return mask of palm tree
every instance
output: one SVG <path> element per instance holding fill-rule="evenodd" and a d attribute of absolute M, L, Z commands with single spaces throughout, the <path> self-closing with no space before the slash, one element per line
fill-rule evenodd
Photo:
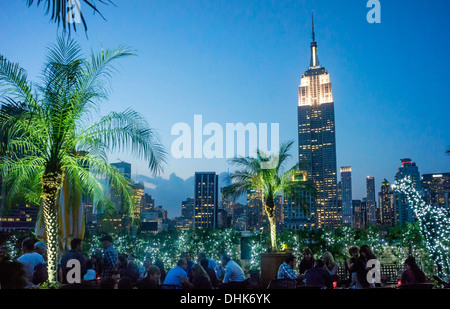
<path fill-rule="evenodd" d="M 289 151 L 293 144 L 293 140 L 281 144 L 278 154 L 268 156 L 258 149 L 254 158 L 250 157 L 241 157 L 230 159 L 231 164 L 237 166 L 238 169 L 232 172 L 229 177 L 232 184 L 224 188 L 224 196 L 235 200 L 240 196 L 247 193 L 248 190 L 257 190 L 261 194 L 264 210 L 270 223 L 271 249 L 277 251 L 276 220 L 276 209 L 275 198 L 282 194 L 291 198 L 305 209 L 304 196 L 305 191 L 314 194 L 314 190 L 312 186 L 303 176 L 302 169 L 304 164 L 297 164 L 287 171 L 283 171 L 284 166 L 290 157 Z"/>
<path fill-rule="evenodd" d="M 70 39 L 60 36 L 48 51 L 48 56 L 42 74 L 42 80 L 37 86 L 28 81 L 26 72 L 16 64 L 10 62 L 0 55 L 0 87 L 3 104 L 15 109 L 15 113 L 0 112 L 0 130 L 8 131 L 7 155 L 0 158 L 0 168 L 4 173 L 8 181 L 8 199 L 20 193 L 24 186 L 37 188 L 36 198 L 41 206 L 44 219 L 47 245 L 49 283 L 56 283 L 56 275 L 59 250 L 58 232 L 59 232 L 57 200 L 64 179 L 68 179 L 72 186 L 95 198 L 96 207 L 105 207 L 112 204 L 105 195 L 100 178 L 106 178 L 116 191 L 123 198 L 124 204 L 133 214 L 133 190 L 131 181 L 108 163 L 107 154 L 111 152 L 131 150 L 133 154 L 147 162 L 150 171 L 154 174 L 161 172 L 166 159 L 166 153 L 157 135 L 140 114 L 130 109 L 118 113 L 112 112 L 95 122 L 92 121 L 92 113 L 97 109 L 100 102 L 108 99 L 108 87 L 111 75 L 115 70 L 114 64 L 118 59 L 134 54 L 127 48 L 121 47 L 105 50 L 82 59 L 80 46 Z"/>
<path fill-rule="evenodd" d="M 103 15 L 101 13 L 98 9 L 95 0 L 37 0 L 36 2 L 38 7 L 43 2 L 46 10 L 46 14 L 51 13 L 50 20 L 58 25 L 62 25 L 64 32 L 67 28 L 70 34 L 71 30 L 71 25 L 76 33 L 76 22 L 69 22 L 68 16 L 71 9 L 76 10 L 80 17 L 82 23 L 84 27 L 85 31 L 87 31 L 87 24 L 85 20 L 83 12 L 85 7 L 89 7 L 93 12 L 98 14 L 104 19 Z M 115 4 L 110 0 L 98 0 L 98 2 L 105 5 L 110 4 Z M 26 0 L 27 7 L 31 7 L 35 1 L 35 0 Z"/>

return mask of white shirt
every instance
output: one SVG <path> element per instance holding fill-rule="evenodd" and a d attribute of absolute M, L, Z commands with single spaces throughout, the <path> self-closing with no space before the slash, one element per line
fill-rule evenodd
<path fill-rule="evenodd" d="M 245 280 L 245 275 L 241 268 L 237 263 L 232 260 L 231 260 L 226 264 L 225 273 L 222 283 L 236 282 L 241 282 Z"/>
<path fill-rule="evenodd" d="M 28 288 L 32 286 L 33 286 L 33 281 L 32 283 L 34 272 L 34 267 L 41 263 L 45 263 L 43 256 L 38 253 L 34 252 L 31 253 L 27 253 L 18 258 L 17 261 L 22 263 L 24 265 L 25 275 L 25 280 L 27 284 L 26 287 Z"/>

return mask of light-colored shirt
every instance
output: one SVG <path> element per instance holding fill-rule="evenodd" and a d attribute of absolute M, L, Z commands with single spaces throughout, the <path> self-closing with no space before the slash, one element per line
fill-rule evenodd
<path fill-rule="evenodd" d="M 174 285 L 178 287 L 176 288 L 182 288 L 182 284 L 178 277 L 179 276 L 184 277 L 187 281 L 188 279 L 187 274 L 185 270 L 181 267 L 179 266 L 175 266 L 177 267 L 172 268 L 167 274 L 163 283 L 165 285 Z"/>
<path fill-rule="evenodd" d="M 245 275 L 242 269 L 237 263 L 232 260 L 231 260 L 226 264 L 224 277 L 222 282 L 224 283 L 235 282 L 241 282 L 245 280 Z"/>
<path fill-rule="evenodd" d="M 298 276 L 295 272 L 290 265 L 285 262 L 282 263 L 284 264 L 281 264 L 278 270 L 277 277 L 277 279 L 296 279 Z"/>
<path fill-rule="evenodd" d="M 23 264 L 24 266 L 25 274 L 26 288 L 33 286 L 33 279 L 34 269 L 37 265 L 41 263 L 45 263 L 45 261 L 42 255 L 36 252 L 31 252 L 33 253 L 27 253 L 18 258 L 17 261 Z"/>

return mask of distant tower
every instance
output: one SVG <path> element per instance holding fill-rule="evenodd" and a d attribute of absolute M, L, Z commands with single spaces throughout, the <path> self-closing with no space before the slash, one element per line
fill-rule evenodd
<path fill-rule="evenodd" d="M 299 152 L 299 162 L 306 162 L 307 166 L 305 171 L 307 178 L 311 180 L 317 192 L 317 196 L 311 206 L 311 213 L 315 212 L 318 228 L 325 227 L 338 228 L 342 222 L 342 211 L 337 200 L 337 174 L 336 151 L 334 106 L 331 83 L 329 75 L 325 68 L 319 65 L 317 45 L 315 38 L 314 20 L 312 26 L 312 36 L 310 65 L 308 69 L 302 76 L 300 85 L 298 89 L 298 130 Z"/>
<path fill-rule="evenodd" d="M 218 191 L 218 175 L 214 172 L 195 172 L 194 205 L 194 228 L 198 229 L 213 228 L 217 226 Z"/>
<path fill-rule="evenodd" d="M 395 222 L 395 215 L 393 207 L 393 193 L 390 184 L 385 178 L 381 186 L 381 190 L 379 196 L 380 223 L 381 225 L 388 226 L 393 226 Z"/>
<path fill-rule="evenodd" d="M 377 206 L 376 202 L 375 185 L 375 180 L 373 176 L 367 176 L 366 181 L 367 196 L 366 203 L 366 207 L 367 223 L 370 224 L 375 225 L 377 222 Z"/>
<path fill-rule="evenodd" d="M 353 218 L 352 195 L 352 189 L 351 170 L 351 166 L 345 166 L 340 168 L 341 178 L 341 190 L 342 208 L 343 224 L 349 225 L 350 227 L 354 227 Z"/>
<path fill-rule="evenodd" d="M 408 158 L 404 158 L 406 159 L 401 159 L 401 166 L 398 170 L 395 176 L 395 181 L 402 179 L 407 176 L 410 176 L 414 187 L 418 192 L 421 192 L 421 180 L 420 173 L 418 169 L 417 165 Z M 408 202 L 406 195 L 402 193 L 395 192 L 394 197 L 396 216 L 399 223 L 412 222 L 417 221 L 414 213 Z"/>

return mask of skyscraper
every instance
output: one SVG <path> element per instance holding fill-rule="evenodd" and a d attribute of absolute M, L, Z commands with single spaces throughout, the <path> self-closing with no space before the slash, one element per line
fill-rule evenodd
<path fill-rule="evenodd" d="M 352 197 L 352 193 L 351 170 L 351 166 L 345 166 L 340 168 L 341 180 L 341 194 L 342 206 L 343 220 L 343 224 L 350 225 L 348 226 L 353 227 L 353 216 Z"/>
<path fill-rule="evenodd" d="M 405 194 L 396 191 L 394 195 L 395 210 L 396 214 L 396 219 L 399 223 L 412 222 L 416 220 L 415 214 L 410 206 Z M 420 194 L 421 190 L 421 184 L 420 173 L 416 164 L 417 163 L 412 162 L 410 158 L 401 159 L 401 166 L 398 170 L 395 176 L 395 181 L 402 179 L 407 176 L 410 176 L 414 187 Z"/>
<path fill-rule="evenodd" d="M 393 226 L 395 222 L 395 215 L 393 207 L 393 193 L 390 184 L 385 178 L 381 186 L 381 190 L 379 196 L 380 224 L 384 226 Z"/>
<path fill-rule="evenodd" d="M 366 202 L 366 206 L 367 224 L 370 224 L 375 225 L 377 222 L 377 209 L 376 200 L 375 185 L 375 181 L 373 176 L 367 176 L 366 181 L 367 197 Z"/>
<path fill-rule="evenodd" d="M 434 174 L 423 174 L 421 184 L 423 192 L 423 196 L 426 203 L 437 206 L 443 206 L 449 209 L 450 187 L 450 173 L 436 173 Z"/>
<path fill-rule="evenodd" d="M 312 27 L 311 59 L 309 68 L 302 76 L 298 92 L 298 130 L 299 152 L 299 162 L 306 162 L 306 177 L 311 180 L 317 191 L 317 196 L 310 210 L 316 212 L 317 228 L 328 227 L 337 228 L 342 222 L 342 210 L 337 202 L 337 175 L 335 129 L 334 108 L 332 89 L 329 75 L 325 68 L 319 65 L 317 45 L 315 38 L 314 21 Z"/>
<path fill-rule="evenodd" d="M 196 172 L 195 175 L 194 209 L 194 228 L 200 229 L 211 228 L 215 228 L 217 223 L 218 192 L 218 175 L 214 172 Z"/>

